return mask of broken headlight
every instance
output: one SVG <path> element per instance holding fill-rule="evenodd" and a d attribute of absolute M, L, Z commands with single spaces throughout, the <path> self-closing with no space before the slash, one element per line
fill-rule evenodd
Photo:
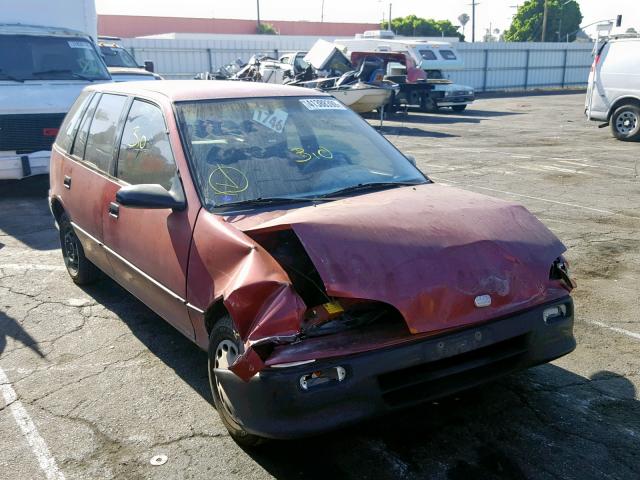
<path fill-rule="evenodd" d="M 552 280 L 558 280 L 570 291 L 576 287 L 576 283 L 571 279 L 569 271 L 569 267 L 568 263 L 564 257 L 560 255 L 553 263 L 551 267 L 550 272 L 549 278 Z"/>

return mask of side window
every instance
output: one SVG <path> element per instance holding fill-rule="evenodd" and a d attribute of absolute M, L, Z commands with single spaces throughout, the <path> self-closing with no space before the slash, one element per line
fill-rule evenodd
<path fill-rule="evenodd" d="M 436 56 L 434 52 L 430 50 L 419 50 L 419 52 L 423 60 L 436 60 Z"/>
<path fill-rule="evenodd" d="M 71 154 L 79 158 L 83 158 L 85 149 L 88 132 L 93 116 L 95 109 L 100 97 L 100 94 L 94 94 L 81 122 L 75 138 L 71 152 Z"/>
<path fill-rule="evenodd" d="M 442 57 L 446 60 L 456 60 L 456 56 L 453 51 L 449 50 L 441 50 L 440 53 Z"/>
<path fill-rule="evenodd" d="M 84 158 L 85 161 L 94 165 L 103 172 L 111 173 L 114 159 L 115 143 L 118 131 L 118 127 L 123 108 L 127 100 L 126 96 L 107 94 L 103 94 L 97 107 L 90 128 Z"/>
<path fill-rule="evenodd" d="M 90 100 L 92 92 L 87 91 L 81 93 L 69 110 L 60 128 L 58 136 L 56 140 L 56 145 L 66 152 L 70 149 L 81 118 L 86 106 Z"/>
<path fill-rule="evenodd" d="M 132 105 L 126 121 L 119 152 L 117 168 L 117 177 L 130 184 L 159 184 L 168 190 L 171 186 L 177 171 L 166 130 L 167 130 L 163 115 L 159 108 L 147 102 L 135 100 Z"/>

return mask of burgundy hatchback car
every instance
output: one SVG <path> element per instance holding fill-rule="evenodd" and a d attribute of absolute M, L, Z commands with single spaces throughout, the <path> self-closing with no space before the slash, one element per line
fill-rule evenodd
<path fill-rule="evenodd" d="M 431 182 L 399 151 L 358 116 L 332 97 L 309 89 L 242 82 L 166 81 L 95 85 L 84 90 L 66 117 L 52 151 L 49 203 L 59 229 L 64 260 L 72 280 L 81 285 L 96 280 L 102 270 L 208 353 L 210 384 L 215 406 L 232 436 L 247 446 L 265 438 L 291 438 L 318 433 L 365 418 L 433 399 L 566 354 L 574 349 L 572 287 L 564 257 L 565 246 L 522 206 Z"/>

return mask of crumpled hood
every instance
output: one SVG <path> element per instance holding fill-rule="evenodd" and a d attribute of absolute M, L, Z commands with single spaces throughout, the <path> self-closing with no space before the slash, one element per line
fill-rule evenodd
<path fill-rule="evenodd" d="M 303 244 L 331 296 L 362 298 L 386 302 L 399 310 L 412 333 L 433 332 L 488 320 L 558 298 L 568 293 L 549 280 L 550 265 L 565 249 L 562 243 L 524 207 L 475 193 L 435 184 L 393 189 L 303 208 L 266 212 L 249 216 L 226 218 L 236 227 L 248 233 L 273 229 L 292 228 Z M 491 306 L 477 307 L 474 302 L 479 295 L 491 295 Z"/>

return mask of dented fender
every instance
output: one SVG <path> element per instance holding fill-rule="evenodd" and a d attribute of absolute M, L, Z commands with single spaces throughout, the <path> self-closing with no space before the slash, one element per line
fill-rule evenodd
<path fill-rule="evenodd" d="M 198 309 L 198 313 L 193 315 L 197 343 L 205 349 L 209 343 L 205 322 L 205 313 L 210 306 L 221 300 L 229 313 L 240 336 L 245 345 L 245 352 L 231 369 L 246 381 L 264 366 L 261 359 L 254 350 L 254 345 L 267 338 L 276 336 L 282 338 L 289 336 L 294 339 L 300 328 L 300 322 L 305 309 L 305 304 L 295 291 L 287 274 L 268 252 L 245 234 L 226 223 L 222 218 L 206 212 L 201 212 L 194 230 L 188 269 L 187 292 L 187 301 Z"/>

